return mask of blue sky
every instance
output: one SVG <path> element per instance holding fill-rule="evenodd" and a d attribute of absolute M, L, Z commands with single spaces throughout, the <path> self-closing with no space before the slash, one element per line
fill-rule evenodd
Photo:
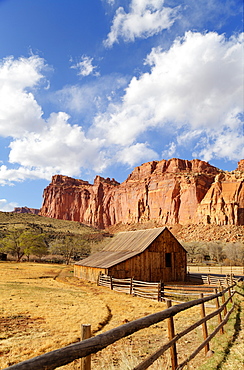
<path fill-rule="evenodd" d="M 202 159 L 219 168 L 230 171 L 235 169 L 239 160 L 244 158 L 243 125 L 243 0 L 167 0 L 0 0 L 0 211 L 11 211 L 16 206 L 41 207 L 43 190 L 50 182 L 53 174 L 61 174 L 93 182 L 96 175 L 113 178 L 120 182 L 125 180 L 134 167 L 148 161 L 166 159 L 174 157 L 190 160 L 194 158 Z"/>

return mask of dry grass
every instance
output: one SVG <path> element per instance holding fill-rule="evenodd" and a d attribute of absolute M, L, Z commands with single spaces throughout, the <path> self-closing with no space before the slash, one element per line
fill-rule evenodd
<path fill-rule="evenodd" d="M 131 296 L 123 293 L 114 292 L 104 287 L 98 287 L 94 284 L 73 278 L 72 267 L 29 263 L 20 263 L 0 262 L 0 287 L 1 291 L 0 304 L 0 323 L 1 327 L 0 356 L 0 367 L 4 368 L 13 364 L 80 340 L 80 324 L 91 324 L 94 335 L 118 326 L 124 323 L 162 310 L 166 308 L 165 304 Z M 115 343 L 92 357 L 92 369 L 131 369 L 148 355 L 167 342 L 167 322 L 165 321 L 134 334 Z M 201 327 L 180 340 L 177 347 L 179 362 L 183 361 L 202 341 Z M 193 308 L 175 316 L 175 329 L 177 333 L 199 319 L 199 308 Z M 170 358 L 167 351 L 150 369 L 170 369 Z M 189 369 L 195 369 L 205 360 L 203 351 L 189 364 Z M 79 360 L 67 366 L 62 369 L 79 369 Z M 206 312 L 213 311 L 209 307 Z M 212 325 L 216 325 L 213 320 Z"/>
<path fill-rule="evenodd" d="M 188 265 L 188 271 L 192 273 L 212 274 L 221 274 L 225 275 L 233 273 L 235 275 L 244 275 L 244 266 L 204 266 Z"/>

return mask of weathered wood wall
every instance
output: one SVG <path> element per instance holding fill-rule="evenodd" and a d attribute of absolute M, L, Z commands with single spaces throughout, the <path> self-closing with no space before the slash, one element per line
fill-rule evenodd
<path fill-rule="evenodd" d="M 180 244 L 168 230 L 165 230 L 144 252 L 114 266 L 108 269 L 108 275 L 118 278 L 127 278 L 132 277 L 137 280 L 146 281 L 159 282 L 161 279 L 163 282 L 172 281 L 184 281 L 186 278 L 186 252 Z M 166 253 L 171 253 L 171 267 L 166 267 Z"/>
<path fill-rule="evenodd" d="M 108 273 L 107 269 L 91 267 L 84 266 L 78 265 L 74 265 L 74 276 L 78 278 L 84 279 L 90 281 L 97 282 L 98 277 L 100 273 L 105 274 L 106 274 Z"/>

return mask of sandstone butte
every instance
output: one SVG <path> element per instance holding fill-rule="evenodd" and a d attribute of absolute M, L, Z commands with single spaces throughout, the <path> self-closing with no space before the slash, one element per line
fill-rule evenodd
<path fill-rule="evenodd" d="M 240 160 L 237 169 L 231 172 L 224 171 L 212 166 L 208 163 L 197 159 L 191 161 L 173 158 L 174 159 L 149 162 L 135 168 L 126 180 L 121 184 L 116 181 L 96 176 L 93 185 L 85 181 L 61 175 L 53 175 L 52 182 L 44 191 L 43 198 L 43 204 L 39 214 L 52 218 L 78 221 L 84 224 L 103 229 L 119 223 L 126 224 L 147 222 L 151 220 L 167 225 L 182 224 L 244 225 L 244 160 Z"/>

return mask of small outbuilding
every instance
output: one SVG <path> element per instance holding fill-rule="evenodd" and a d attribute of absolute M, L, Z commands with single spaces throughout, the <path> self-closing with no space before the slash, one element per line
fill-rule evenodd
<path fill-rule="evenodd" d="M 91 281 L 97 281 L 99 274 L 103 274 L 117 278 L 133 278 L 140 281 L 159 282 L 160 280 L 164 282 L 173 281 L 186 281 L 187 261 L 186 251 L 169 230 L 167 227 L 158 228 L 118 233 L 113 237 L 111 241 L 102 251 L 95 253 L 84 259 L 74 264 L 74 275 L 79 278 Z"/>

